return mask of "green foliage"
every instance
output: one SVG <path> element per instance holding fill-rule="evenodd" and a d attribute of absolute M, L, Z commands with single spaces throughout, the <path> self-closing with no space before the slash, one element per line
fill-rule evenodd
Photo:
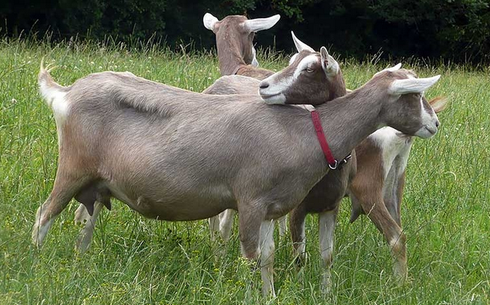
<path fill-rule="evenodd" d="M 73 0 L 47 1 L 7 0 L 0 3 L 0 20 L 6 20 L 0 31 L 12 37 L 17 37 L 24 31 L 31 35 L 43 35 L 47 31 L 53 31 L 56 40 L 79 36 L 100 40 L 109 37 L 117 41 L 130 42 L 140 40 L 164 41 L 173 48 L 180 49 L 190 43 L 193 47 L 206 48 L 214 46 L 214 36 L 202 27 L 202 15 L 208 11 L 220 18 L 230 14 L 245 14 L 251 17 L 263 17 L 278 13 L 282 15 L 281 21 L 271 30 L 261 32 L 258 38 L 259 43 L 270 46 L 274 40 L 276 49 L 289 51 L 293 46 L 288 32 L 293 29 L 302 40 L 317 47 L 326 44 L 334 45 L 335 51 L 349 57 L 363 58 L 367 54 L 374 54 L 381 50 L 383 58 L 416 56 L 421 57 L 443 58 L 449 61 L 478 63 L 490 61 L 490 9 L 488 0 L 428 0 L 414 1 L 380 0 L 374 1 L 352 0 L 348 1 L 332 0 L 276 0 L 270 1 L 248 0 L 208 0 L 204 1 L 184 0 Z"/>

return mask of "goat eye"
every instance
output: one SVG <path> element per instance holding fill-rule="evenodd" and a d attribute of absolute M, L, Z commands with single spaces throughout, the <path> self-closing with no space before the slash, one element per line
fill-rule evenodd
<path fill-rule="evenodd" d="M 308 68 L 307 67 L 306 72 L 310 73 L 314 72 L 314 69 L 310 68 Z"/>

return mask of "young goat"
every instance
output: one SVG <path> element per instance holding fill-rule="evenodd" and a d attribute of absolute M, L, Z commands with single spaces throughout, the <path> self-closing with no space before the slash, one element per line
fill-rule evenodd
<path fill-rule="evenodd" d="M 52 193 L 37 212 L 32 234 L 33 244 L 40 246 L 54 220 L 74 196 L 90 207 L 97 201 L 107 202 L 110 197 L 115 197 L 146 217 L 172 221 L 206 219 L 230 208 L 239 210 L 239 230 L 243 256 L 256 260 L 260 254 L 264 294 L 274 293 L 272 268 L 274 247 L 271 220 L 285 215 L 302 201 L 309 191 L 328 171 L 328 165 L 318 144 L 316 132 L 310 120 L 310 113 L 299 107 L 280 107 L 267 105 L 273 96 L 280 95 L 282 99 L 273 98 L 274 102 L 290 103 L 285 92 L 292 87 L 300 87 L 306 78 L 277 73 L 261 84 L 261 94 L 266 103 L 252 95 L 210 95 L 195 93 L 147 80 L 128 73 L 105 72 L 92 74 L 77 81 L 67 88 L 54 82 L 47 70 L 41 67 L 39 78 L 40 91 L 54 112 L 59 140 L 59 163 Z M 439 123 L 434 111 L 420 95 L 438 80 L 439 76 L 419 80 L 408 70 L 380 72 L 362 87 L 345 96 L 316 107 L 323 125 L 329 132 L 329 145 L 334 156 L 341 158 L 349 154 L 355 146 L 382 125 L 391 126 L 407 134 L 427 138 L 436 134 Z M 322 48 L 314 62 L 309 56 L 296 63 L 300 65 L 306 60 L 312 65 L 326 67 L 326 49 Z M 302 99 L 308 103 L 309 95 Z"/>
<path fill-rule="evenodd" d="M 258 68 L 259 63 L 256 58 L 256 52 L 253 46 L 253 40 L 256 32 L 268 29 L 275 25 L 280 18 L 280 14 L 267 18 L 261 18 L 248 20 L 245 16 L 237 15 L 228 16 L 220 21 L 210 13 L 206 13 L 203 18 L 203 23 L 206 28 L 212 31 L 216 34 L 216 41 L 221 75 L 240 75 L 247 76 L 261 80 L 275 73 L 268 70 Z"/>

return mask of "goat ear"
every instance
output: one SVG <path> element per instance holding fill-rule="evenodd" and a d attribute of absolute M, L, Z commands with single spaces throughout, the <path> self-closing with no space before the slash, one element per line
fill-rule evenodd
<path fill-rule="evenodd" d="M 333 76 L 338 74 L 340 69 L 338 64 L 334 58 L 328 54 L 327 50 L 323 45 L 320 50 L 321 61 L 322 67 L 325 72 L 328 76 Z"/>
<path fill-rule="evenodd" d="M 395 66 L 387 68 L 381 71 L 389 71 L 391 72 L 396 71 L 400 69 L 402 65 L 403 64 L 399 63 L 395 65 Z"/>
<path fill-rule="evenodd" d="M 281 15 L 277 14 L 268 18 L 262 18 L 252 19 L 244 21 L 243 25 L 245 29 L 249 32 L 255 32 L 268 29 L 275 25 L 279 20 Z"/>
<path fill-rule="evenodd" d="M 298 52 L 298 53 L 304 50 L 310 51 L 311 52 L 315 52 L 314 49 L 304 43 L 298 39 L 295 35 L 293 31 L 291 31 L 292 38 Z"/>
<path fill-rule="evenodd" d="M 206 13 L 203 17 L 203 23 L 206 28 L 214 32 L 216 23 L 219 21 L 218 19 L 211 14 L 210 13 Z"/>
<path fill-rule="evenodd" d="M 422 93 L 436 83 L 439 79 L 441 75 L 439 75 L 429 78 L 418 78 L 398 79 L 392 82 L 387 92 L 392 95 L 401 95 L 411 93 Z"/>
<path fill-rule="evenodd" d="M 254 67 L 259 67 L 259 62 L 257 60 L 256 55 L 256 51 L 254 47 L 252 45 L 252 50 L 253 58 L 251 64 Z"/>
<path fill-rule="evenodd" d="M 399 63 L 398 64 L 392 67 L 390 67 L 383 69 L 383 70 L 376 73 L 375 76 L 383 72 L 388 71 L 392 72 L 396 71 L 400 69 L 402 65 L 403 64 Z"/>
<path fill-rule="evenodd" d="M 444 110 L 447 106 L 448 100 L 445 98 L 441 97 L 437 97 L 429 101 L 429 103 L 435 112 L 438 113 Z"/>

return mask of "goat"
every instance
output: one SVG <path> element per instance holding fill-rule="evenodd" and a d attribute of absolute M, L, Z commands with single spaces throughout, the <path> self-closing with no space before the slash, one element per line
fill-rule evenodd
<path fill-rule="evenodd" d="M 261 80 L 275 73 L 268 70 L 258 68 L 259 63 L 256 58 L 256 52 L 253 43 L 255 32 L 268 29 L 275 25 L 280 18 L 280 15 L 275 15 L 271 17 L 267 18 L 248 19 L 244 16 L 238 15 L 227 16 L 221 21 L 209 13 L 206 13 L 203 18 L 203 23 L 206 28 L 212 31 L 216 34 L 216 41 L 221 75 L 240 75 L 247 76 Z"/>
<path fill-rule="evenodd" d="M 222 76 L 229 75 L 239 75 L 261 80 L 273 74 L 273 71 L 258 68 L 259 64 L 256 58 L 256 51 L 253 45 L 253 41 L 255 32 L 268 29 L 275 25 L 280 18 L 280 15 L 271 16 L 273 17 L 248 20 L 245 16 L 237 15 L 227 16 L 220 21 L 210 13 L 206 13 L 203 17 L 203 23 L 206 28 L 214 32 L 216 37 L 220 71 Z M 258 86 L 243 77 L 239 78 L 225 78 L 206 89 L 203 93 L 212 94 L 239 94 L 239 90 L 244 94 L 256 94 Z M 225 243 L 230 239 L 235 214 L 234 210 L 229 209 L 218 215 L 209 219 L 211 237 L 214 241 L 219 231 L 220 236 Z M 285 217 L 278 219 L 280 236 L 285 236 L 286 224 Z"/>
<path fill-rule="evenodd" d="M 306 79 L 277 73 L 260 83 L 261 98 L 255 95 L 209 95 L 191 92 L 144 79 L 129 73 L 104 72 L 91 74 L 66 87 L 57 84 L 42 65 L 38 79 L 41 93 L 54 112 L 59 140 L 59 156 L 57 174 L 51 194 L 37 210 L 32 233 L 33 243 L 40 248 L 53 221 L 64 209 L 73 197 L 82 198 L 86 206 L 115 197 L 145 217 L 173 221 L 205 219 L 231 208 L 239 210 L 239 230 L 242 253 L 248 259 L 262 258 L 260 264 L 263 282 L 263 293 L 275 295 L 272 270 L 274 246 L 271 220 L 285 215 L 302 201 L 309 191 L 328 171 L 328 165 L 317 142 L 316 133 L 310 119 L 310 113 L 299 107 L 280 107 L 268 105 L 272 93 L 284 95 L 283 103 L 289 103 L 284 93 L 293 85 L 297 86 Z M 382 125 L 388 125 L 410 135 L 428 138 L 437 132 L 439 122 L 433 110 L 420 94 L 434 84 L 440 76 L 418 80 L 413 72 L 402 70 L 381 72 L 360 88 L 345 96 L 316 107 L 322 122 L 329 132 L 330 147 L 334 156 L 344 157 L 359 143 Z M 322 47 L 320 54 L 310 55 L 293 63 L 301 66 L 304 61 L 326 70 L 328 58 L 326 49 Z"/>
<path fill-rule="evenodd" d="M 203 23 L 205 27 L 215 32 L 219 59 L 220 70 L 222 75 L 227 75 L 234 74 L 252 77 L 258 79 L 262 79 L 275 73 L 268 70 L 257 68 L 259 64 L 256 58 L 256 53 L 253 43 L 255 32 L 268 29 L 275 25 L 280 18 L 280 15 L 275 15 L 269 18 L 247 19 L 247 17 L 238 15 L 228 16 L 220 21 L 211 14 L 207 13 L 203 16 Z M 77 244 L 77 249 L 81 252 L 85 252 L 88 248 L 91 242 L 96 221 L 99 213 L 88 212 L 84 205 L 80 205 L 75 214 L 75 223 L 79 224 L 86 223 L 79 237 Z M 255 82 L 252 85 L 246 77 L 222 80 L 204 91 L 205 94 L 238 94 L 240 89 L 237 90 L 232 88 L 253 88 L 253 91 L 249 90 L 245 90 L 245 94 L 256 94 L 258 85 L 254 86 Z M 227 210 L 218 216 L 209 219 L 210 230 L 212 239 L 220 232 L 222 239 L 226 242 L 230 238 L 235 213 L 234 210 Z M 286 228 L 285 218 L 281 218 L 279 222 L 280 235 L 283 236 Z M 102 207 L 97 203 L 92 207 L 88 207 L 99 212 Z M 223 81 L 226 85 L 220 86 Z"/>
<path fill-rule="evenodd" d="M 348 188 L 348 193 L 352 203 L 351 217 L 350 222 L 354 222 L 360 214 L 365 213 L 384 236 L 390 247 L 395 261 L 394 266 L 394 274 L 401 282 L 407 278 L 408 273 L 406 251 L 406 237 L 401 227 L 401 216 L 400 212 L 404 189 L 407 163 L 413 141 L 412 137 L 390 127 L 383 127 L 375 132 L 356 147 L 358 164 L 357 171 Z M 440 98 L 435 98 L 428 102 L 437 114 L 446 108 L 447 100 Z"/>
<path fill-rule="evenodd" d="M 248 20 L 245 16 L 229 16 L 220 21 L 215 17 L 208 13 L 206 13 L 203 18 L 204 26 L 216 33 L 216 37 L 220 62 L 221 75 L 235 74 L 252 76 L 258 79 L 262 79 L 273 74 L 274 72 L 258 68 L 259 63 L 256 58 L 256 52 L 253 46 L 253 40 L 255 32 L 268 29 L 275 25 L 280 18 L 280 15 L 275 15 L 271 17 Z M 79 206 L 75 213 L 75 223 L 80 224 L 85 224 L 77 242 L 77 248 L 79 252 L 85 252 L 88 248 L 91 242 L 96 222 L 102 207 L 97 201 L 93 206 L 89 205 L 90 212 L 83 204 Z M 215 239 L 216 232 L 219 231 L 224 241 L 228 240 L 231 233 L 231 227 L 233 223 L 234 210 L 228 210 L 217 216 L 209 219 L 212 239 Z M 223 86 L 215 85 L 202 92 L 208 94 L 238 94 L 237 90 L 232 89 L 238 84 L 232 83 L 230 85 Z M 233 79 L 228 79 L 224 82 L 241 82 L 239 88 L 246 88 L 249 81 L 245 77 Z M 280 231 L 282 236 L 286 226 L 285 221 L 280 221 Z M 255 88 L 251 94 L 256 94 L 258 85 L 254 87 L 250 84 L 250 88 Z M 106 203 L 107 206 L 110 210 L 110 203 Z M 250 94 L 249 89 L 246 94 Z M 92 213 L 95 209 L 96 213 Z"/>
<path fill-rule="evenodd" d="M 251 67 L 249 69 L 235 68 L 222 68 L 225 67 L 243 67 L 243 63 L 249 64 L 255 61 L 246 56 L 243 50 L 252 50 L 255 55 L 252 34 L 242 28 L 247 28 L 244 24 L 248 22 L 245 16 L 229 16 L 220 21 L 215 17 L 208 13 L 206 13 L 203 18 L 204 26 L 216 33 L 218 53 L 221 75 L 227 75 L 234 74 L 248 76 L 260 79 L 270 76 L 274 72 L 262 69 L 258 70 Z M 251 81 L 243 78 L 222 78 L 202 93 L 215 94 L 234 94 L 238 93 L 247 94 L 253 94 L 256 86 L 252 86 Z M 329 95 L 328 100 L 344 95 L 346 93 L 345 84 L 338 63 L 331 57 L 327 86 L 319 90 L 323 91 L 328 90 Z M 227 242 L 231 234 L 234 217 L 236 213 L 232 210 L 227 210 L 218 216 L 214 217 L 209 220 L 211 235 L 214 240 L 216 232 L 219 231 L 223 240 Z M 322 185 L 332 190 L 343 187 L 344 183 L 340 182 L 348 178 L 343 173 L 350 171 L 351 164 L 355 164 L 355 153 L 353 153 L 352 162 L 341 170 L 331 173 L 325 177 Z M 314 52 L 313 49 L 302 42 L 291 32 L 293 40 L 298 52 L 304 51 Z M 286 229 L 285 217 L 278 220 L 279 226 L 279 235 L 283 236 Z M 319 101 L 312 101 L 316 104 L 324 102 L 323 95 L 311 90 L 312 96 L 319 96 Z M 273 26 L 271 17 L 262 21 L 268 20 L 269 27 Z M 274 24 L 280 19 L 278 14 L 276 19 Z M 304 103 L 300 100 L 291 103 Z M 321 75 L 319 74 L 309 73 L 312 75 Z M 314 90 L 319 89 L 315 85 Z M 292 90 L 290 95 L 295 93 Z M 302 92 L 307 88 L 302 88 Z M 251 71 L 255 73 L 248 73 Z"/>
<path fill-rule="evenodd" d="M 364 200 L 358 201 L 350 191 L 352 210 L 351 223 L 364 211 L 369 211 L 368 215 L 375 225 L 384 235 L 388 242 L 398 239 L 398 246 L 392 248 L 392 253 L 395 259 L 394 275 L 403 281 L 407 276 L 405 237 L 401 231 L 400 208 L 404 182 L 406 164 L 412 141 L 410 136 L 405 135 L 389 127 L 384 127 L 371 135 L 357 147 L 360 151 L 360 158 L 357 162 L 359 169 L 356 169 L 356 152 L 352 151 L 352 160 L 341 169 L 329 172 L 310 192 L 300 205 L 290 213 L 290 224 L 293 244 L 300 263 L 306 254 L 305 249 L 304 221 L 307 213 L 319 213 L 321 255 L 324 262 L 323 287 L 325 292 L 329 291 L 331 285 L 330 276 L 330 270 L 333 259 L 333 236 L 338 208 L 341 200 L 347 192 L 347 187 L 357 190 L 358 196 Z M 227 92 L 241 94 L 253 93 L 252 88 L 257 86 L 259 82 L 243 77 L 221 77 L 211 87 L 207 89 L 209 93 L 218 92 Z M 290 61 L 291 65 L 302 50 L 313 52 L 312 48 L 300 41 L 292 32 L 293 40 L 299 53 L 295 54 Z M 229 236 L 231 228 L 230 218 L 222 217 L 220 223 L 220 232 Z M 436 99 L 429 102 L 437 113 L 443 110 L 446 104 L 446 100 Z M 343 82 L 333 81 L 329 83 L 332 92 L 340 92 L 331 84 L 338 84 L 342 87 Z M 384 200 L 368 200 L 368 198 L 379 198 L 384 196 Z M 373 173 L 379 173 L 376 177 L 372 177 Z M 331 62 L 332 66 L 339 65 Z"/>
<path fill-rule="evenodd" d="M 352 182 L 349 187 L 349 192 L 354 201 L 353 220 L 359 212 L 358 206 L 371 208 L 369 215 L 373 222 L 389 242 L 396 260 L 395 265 L 395 274 L 403 278 L 406 277 L 405 237 L 398 226 L 393 226 L 390 215 L 382 213 L 383 205 L 383 188 L 378 189 L 376 184 L 371 184 L 373 172 L 368 170 L 364 162 L 368 163 L 374 161 L 365 159 L 367 149 L 371 146 L 371 140 L 366 140 L 356 147 L 357 167 L 362 169 L 358 177 L 355 169 L 345 176 L 338 183 L 343 183 L 342 187 L 329 190 L 326 183 L 323 188 L 317 186 L 321 185 L 322 181 L 310 192 L 303 202 L 290 213 L 290 229 L 296 252 L 300 258 L 305 255 L 305 250 L 304 220 L 307 213 L 320 213 L 319 222 L 320 250 L 325 268 L 323 276 L 323 288 L 328 292 L 331 286 L 330 271 L 333 255 L 333 235 L 339 203 L 343 195 L 341 190 L 347 188 L 346 178 Z M 265 79 L 261 85 L 261 97 L 268 97 L 270 103 L 279 104 L 287 104 L 287 96 L 278 90 L 270 89 L 271 80 L 280 86 L 287 86 L 296 79 L 295 73 L 285 73 L 289 78 Z M 367 139 L 379 139 L 380 134 L 386 134 L 396 129 L 385 127 L 372 135 Z M 438 112 L 444 107 L 445 103 L 433 99 L 432 103 Z M 425 98 L 420 97 L 420 102 L 423 107 L 430 107 Z M 400 64 L 387 70 L 388 73 L 398 71 Z M 373 201 L 371 196 L 381 195 L 381 200 Z M 373 205 L 378 204 L 377 208 L 373 210 Z M 321 200 L 328 198 L 329 194 L 331 200 Z M 384 179 L 377 180 L 382 183 Z M 384 188 L 388 192 L 389 187 Z"/>

